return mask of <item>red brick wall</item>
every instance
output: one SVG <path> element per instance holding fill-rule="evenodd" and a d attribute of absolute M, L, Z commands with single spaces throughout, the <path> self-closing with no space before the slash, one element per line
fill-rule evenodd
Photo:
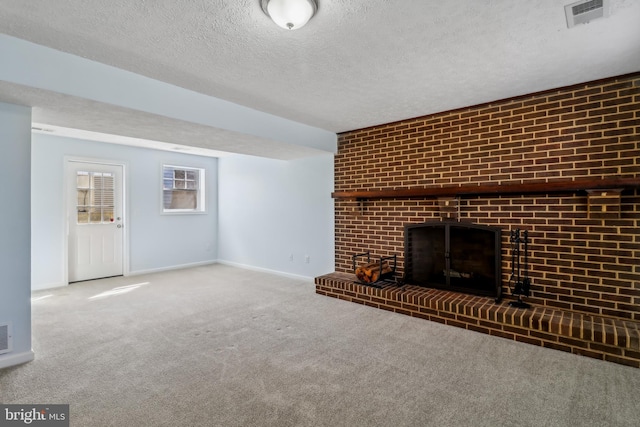
<path fill-rule="evenodd" d="M 521 97 L 339 134 L 338 152 L 335 158 L 335 191 L 378 190 L 469 184 L 526 183 L 591 177 L 640 177 L 640 77 L 639 73 Z M 509 229 L 529 229 L 531 256 L 532 297 L 527 300 L 533 304 L 640 321 L 640 192 L 636 189 L 622 192 L 619 218 L 595 218 L 587 212 L 587 194 L 583 192 L 545 195 L 499 196 L 472 196 L 459 199 L 460 220 L 502 227 L 503 279 L 504 293 L 509 294 L 507 283 L 511 267 L 508 248 Z M 437 198 L 369 199 L 360 207 L 357 202 L 337 199 L 335 204 L 336 224 L 336 272 L 351 272 L 351 254 L 371 250 L 377 256 L 400 254 L 400 272 L 403 266 L 404 224 L 440 219 Z"/>

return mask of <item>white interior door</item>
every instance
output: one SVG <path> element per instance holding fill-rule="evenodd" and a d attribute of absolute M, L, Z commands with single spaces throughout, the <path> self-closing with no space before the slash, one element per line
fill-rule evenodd
<path fill-rule="evenodd" d="M 122 275 L 123 271 L 123 167 L 119 165 L 113 165 L 70 161 L 68 169 L 68 213 L 69 235 L 68 242 L 69 282 L 73 282 Z"/>

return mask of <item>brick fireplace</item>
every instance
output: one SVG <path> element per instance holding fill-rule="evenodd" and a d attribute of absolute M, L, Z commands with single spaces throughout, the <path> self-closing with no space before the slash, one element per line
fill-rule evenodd
<path fill-rule="evenodd" d="M 348 132 L 339 135 L 335 166 L 335 273 L 315 279 L 318 293 L 521 341 L 640 367 L 640 191 L 640 73 L 638 73 Z M 404 275 L 405 226 L 443 220 L 501 228 L 501 282 L 504 301 L 498 304 L 488 297 L 410 286 L 401 287 L 389 285 L 378 290 L 352 283 L 352 254 L 369 251 L 377 256 L 398 255 L 398 275 Z M 515 228 L 527 230 L 530 238 L 531 309 L 524 311 L 506 307 L 510 294 L 509 231 Z"/>

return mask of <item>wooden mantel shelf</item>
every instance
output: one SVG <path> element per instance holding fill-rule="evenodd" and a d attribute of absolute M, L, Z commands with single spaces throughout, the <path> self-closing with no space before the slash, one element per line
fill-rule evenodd
<path fill-rule="evenodd" d="M 378 190 L 338 191 L 332 193 L 333 199 L 359 200 L 370 199 L 389 199 L 423 197 L 448 197 L 490 195 L 529 194 L 547 194 L 552 193 L 575 192 L 596 189 L 629 189 L 640 188 L 640 177 L 630 177 L 626 178 L 613 178 L 601 179 L 587 178 L 571 180 L 557 180 L 546 182 L 502 184 L 471 184 L 456 186 Z"/>

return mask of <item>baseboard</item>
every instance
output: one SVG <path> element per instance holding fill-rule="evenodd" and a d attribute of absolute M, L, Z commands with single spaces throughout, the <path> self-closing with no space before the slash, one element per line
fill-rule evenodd
<path fill-rule="evenodd" d="M 133 276 L 147 274 L 163 272 L 181 269 L 190 268 L 207 265 L 215 264 L 218 262 L 215 260 L 209 260 L 205 261 L 170 266 L 151 269 L 131 271 L 126 276 Z"/>
<path fill-rule="evenodd" d="M 47 290 L 63 287 L 68 286 L 68 284 L 62 283 L 50 283 L 52 284 L 36 285 L 31 287 L 31 291 L 34 292 L 38 291 Z"/>
<path fill-rule="evenodd" d="M 35 356 L 33 350 L 25 352 L 16 354 L 8 354 L 0 357 L 0 369 L 8 368 L 9 367 L 18 365 L 29 362 L 33 360 Z"/>
<path fill-rule="evenodd" d="M 300 275 L 269 269 L 223 260 L 208 260 L 206 261 L 183 264 L 143 270 L 130 271 L 126 276 L 133 276 L 156 273 L 182 269 L 215 264 L 217 263 L 232 266 L 249 270 L 258 271 L 286 277 L 298 280 L 302 280 L 313 283 L 314 277 Z M 41 286 L 43 287 L 32 288 L 32 291 L 38 291 L 50 289 L 67 286 L 66 284 L 53 284 Z"/>
<path fill-rule="evenodd" d="M 217 263 L 245 269 L 249 270 L 262 272 L 272 274 L 289 278 L 313 283 L 314 277 L 300 275 L 269 269 L 243 264 L 225 260 L 218 260 Z"/>

